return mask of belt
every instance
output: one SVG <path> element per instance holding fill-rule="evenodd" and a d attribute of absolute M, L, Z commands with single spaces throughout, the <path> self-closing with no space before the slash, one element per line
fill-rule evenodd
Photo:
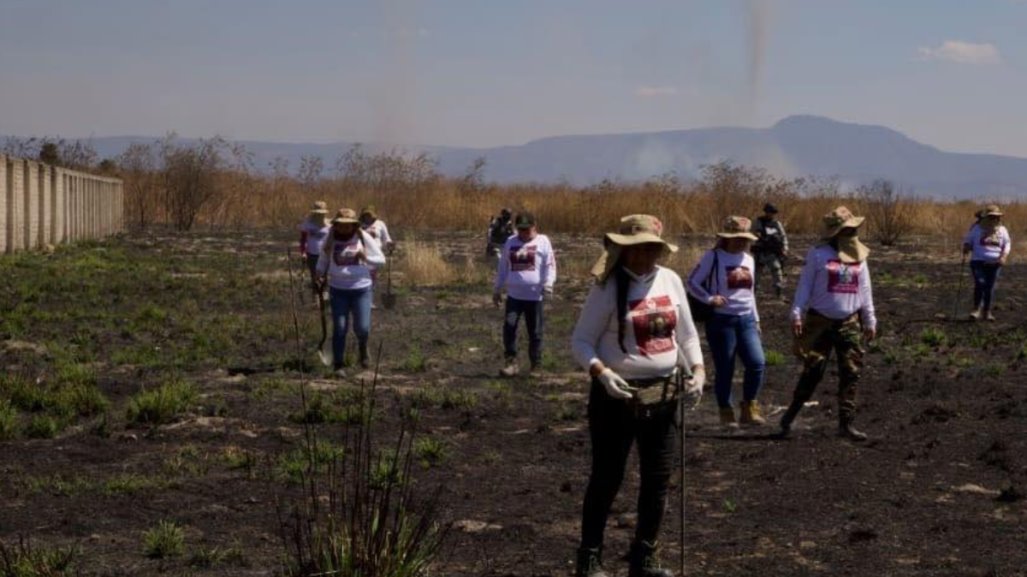
<path fill-rule="evenodd" d="M 807 312 L 807 315 L 817 316 L 828 320 L 834 323 L 843 323 L 855 317 L 859 315 L 858 311 L 851 314 L 841 319 L 836 319 L 823 314 L 815 309 L 810 308 Z"/>
<path fill-rule="evenodd" d="M 670 383 L 673 379 L 677 371 L 668 376 L 633 379 L 626 379 L 626 382 L 631 386 L 635 388 L 645 388 Z"/>

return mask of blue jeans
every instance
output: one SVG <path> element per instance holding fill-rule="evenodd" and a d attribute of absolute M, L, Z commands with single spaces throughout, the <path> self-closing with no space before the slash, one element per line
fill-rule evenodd
<path fill-rule="evenodd" d="M 714 359 L 715 375 L 714 389 L 718 406 L 724 408 L 732 406 L 732 380 L 734 372 L 736 356 L 740 356 L 744 367 L 743 401 L 755 400 L 762 386 L 765 368 L 765 359 L 755 317 L 751 314 L 739 315 L 715 314 L 706 322 L 706 336 Z"/>
<path fill-rule="evenodd" d="M 1001 266 L 997 263 L 989 263 L 977 260 L 971 260 L 970 265 L 974 281 L 974 309 L 982 308 L 987 311 L 991 309 L 992 302 L 996 283 L 999 276 Z"/>
<path fill-rule="evenodd" d="M 506 302 L 503 332 L 504 352 L 507 359 L 516 358 L 517 354 L 516 338 L 518 325 L 520 317 L 524 316 L 529 339 L 529 359 L 533 366 L 541 364 L 541 351 L 543 332 L 543 302 L 522 300 L 507 297 Z"/>
<path fill-rule="evenodd" d="M 366 349 L 370 331 L 371 317 L 371 303 L 372 293 L 370 288 L 349 290 L 330 288 L 330 300 L 333 330 L 332 339 L 332 349 L 335 368 L 340 368 L 343 364 L 345 352 L 346 337 L 349 326 L 349 319 L 352 314 L 353 331 L 362 350 Z"/>

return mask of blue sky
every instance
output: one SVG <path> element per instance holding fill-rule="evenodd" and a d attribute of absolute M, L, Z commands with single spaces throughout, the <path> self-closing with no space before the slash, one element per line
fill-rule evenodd
<path fill-rule="evenodd" d="M 471 146 L 514 144 L 551 135 L 666 130 L 725 125 L 765 127 L 790 114 L 818 114 L 845 121 L 889 126 L 942 149 L 1027 156 L 1027 111 L 1027 0 L 293 0 L 0 0 L 0 134 L 81 136 L 160 135 L 172 130 L 182 135 L 297 142 L 338 140 Z"/>

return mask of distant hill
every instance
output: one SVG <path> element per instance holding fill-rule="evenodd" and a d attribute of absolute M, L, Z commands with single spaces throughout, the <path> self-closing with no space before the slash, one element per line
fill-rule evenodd
<path fill-rule="evenodd" d="M 791 116 L 766 129 L 735 128 L 730 127 L 629 134 L 562 136 L 535 140 L 522 145 L 489 148 L 403 147 L 404 152 L 427 152 L 437 159 L 441 173 L 460 176 L 477 157 L 486 157 L 485 179 L 501 183 L 566 181 L 575 184 L 591 184 L 607 178 L 635 181 L 673 171 L 683 177 L 696 176 L 701 166 L 725 160 L 738 164 L 763 167 L 782 178 L 812 175 L 837 178 L 846 184 L 856 185 L 883 177 L 922 196 L 941 198 L 982 198 L 1007 199 L 1027 197 L 1027 159 L 995 155 L 951 153 L 917 142 L 887 127 L 851 124 L 813 116 Z M 352 143 L 302 144 L 242 142 L 253 153 L 257 167 L 265 170 L 276 156 L 289 160 L 291 169 L 296 170 L 302 156 L 321 156 L 328 170 Z M 93 138 L 92 143 L 103 158 L 119 154 L 130 142 L 149 142 L 155 139 L 138 137 Z M 385 149 L 380 145 L 367 147 L 371 150 Z"/>

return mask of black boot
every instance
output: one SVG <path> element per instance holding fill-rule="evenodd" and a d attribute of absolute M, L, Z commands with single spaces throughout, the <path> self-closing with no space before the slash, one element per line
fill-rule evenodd
<path fill-rule="evenodd" d="M 370 366 L 367 343 L 363 343 L 359 345 L 359 360 L 360 366 L 364 369 L 368 369 Z"/>
<path fill-rule="evenodd" d="M 785 437 L 789 436 L 791 432 L 791 427 L 794 420 L 804 404 L 802 401 L 794 400 L 783 415 L 780 422 L 780 436 Z"/>
<path fill-rule="evenodd" d="M 866 441 L 868 437 L 865 433 L 858 430 L 853 426 L 853 415 L 849 414 L 842 414 L 839 418 L 839 426 L 838 435 L 841 437 L 858 442 Z"/>
<path fill-rule="evenodd" d="M 603 571 L 601 556 L 601 548 L 579 548 L 577 554 L 577 561 L 575 577 L 609 577 L 607 573 Z"/>
<path fill-rule="evenodd" d="M 661 568 L 657 556 L 657 544 L 639 540 L 632 543 L 629 555 L 629 572 L 628 577 L 673 577 L 673 573 L 666 569 Z"/>

